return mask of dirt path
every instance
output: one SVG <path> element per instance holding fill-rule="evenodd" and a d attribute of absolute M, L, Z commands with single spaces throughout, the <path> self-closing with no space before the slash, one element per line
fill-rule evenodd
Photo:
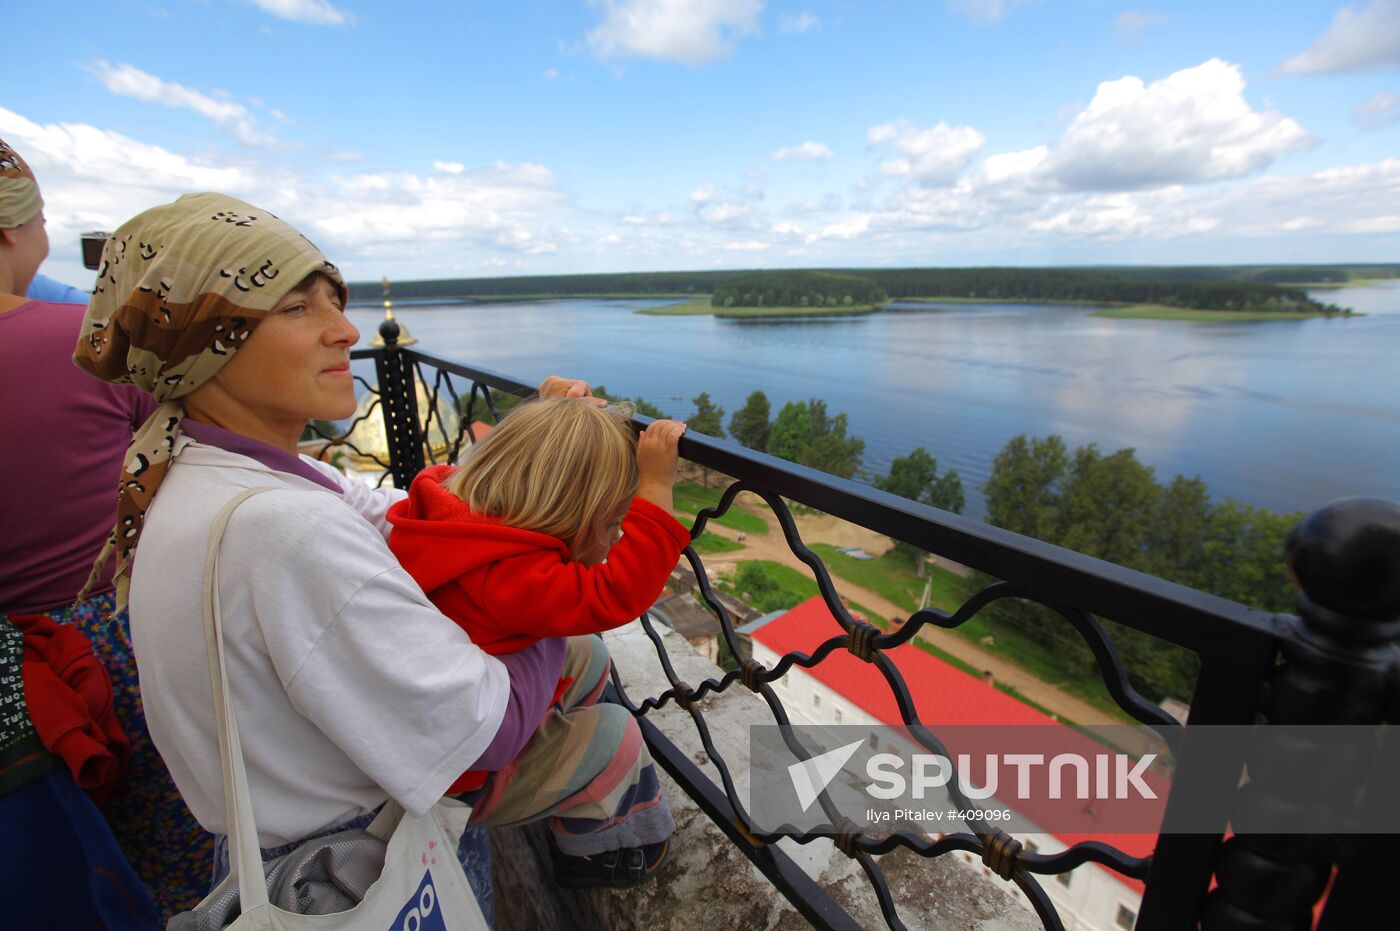
<path fill-rule="evenodd" d="M 977 669 L 990 671 L 998 682 L 1015 689 L 1022 695 L 1059 716 L 1081 724 L 1122 724 L 1122 720 L 1038 678 L 1000 656 L 990 653 L 951 631 L 925 625 L 918 636 Z M 810 575 L 810 570 L 788 547 L 776 522 L 766 508 L 750 507 L 748 511 L 768 522 L 770 529 L 766 534 L 745 534 L 743 550 L 707 555 L 702 558 L 711 574 L 727 575 L 738 562 L 758 559 L 778 562 Z M 822 542 L 841 547 L 857 546 L 874 555 L 884 554 L 893 544 L 888 537 L 828 515 L 795 515 L 798 531 L 804 543 Z M 832 581 L 840 594 L 885 617 L 905 619 L 909 612 L 875 592 L 856 585 L 832 573 Z M 738 540 L 739 532 L 711 522 L 705 531 L 732 540 Z M 680 514 L 678 518 L 688 525 L 693 519 L 691 515 Z"/>

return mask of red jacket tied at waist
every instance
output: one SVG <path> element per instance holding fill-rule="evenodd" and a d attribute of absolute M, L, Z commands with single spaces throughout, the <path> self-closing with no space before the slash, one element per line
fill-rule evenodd
<path fill-rule="evenodd" d="M 118 783 L 130 756 L 130 742 L 121 729 L 114 712 L 112 687 L 106 672 L 86 636 L 74 628 L 59 624 L 46 615 L 10 615 L 9 619 L 24 635 L 22 671 L 26 702 L 35 729 L 46 749 L 64 759 L 76 782 L 98 802 L 106 801 Z"/>

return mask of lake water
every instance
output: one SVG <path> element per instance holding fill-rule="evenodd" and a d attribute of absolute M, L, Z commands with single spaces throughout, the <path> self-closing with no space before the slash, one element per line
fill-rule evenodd
<path fill-rule="evenodd" d="M 1087 307 L 1027 304 L 896 304 L 868 317 L 749 320 L 638 315 L 634 310 L 667 302 L 644 300 L 579 300 L 467 305 L 396 305 L 396 313 L 427 351 L 534 383 L 553 373 L 585 378 L 615 394 L 644 397 L 671 415 L 684 418 L 702 390 L 731 415 L 755 388 L 766 392 L 776 412 L 785 401 L 821 398 L 850 417 L 850 432 L 866 439 L 865 468 L 883 474 L 893 458 L 921 445 L 963 477 L 971 517 L 983 514 L 980 487 L 996 454 L 1012 436 L 1060 434 L 1070 447 L 1094 442 L 1107 452 L 1131 446 L 1164 482 L 1177 473 L 1202 476 L 1213 494 L 1283 511 L 1309 510 L 1342 495 L 1400 496 L 1400 281 L 1381 285 L 1321 291 L 1315 296 L 1367 314 L 1351 318 L 1199 323 L 1096 318 Z M 353 306 L 349 314 L 369 340 L 383 311 Z"/>

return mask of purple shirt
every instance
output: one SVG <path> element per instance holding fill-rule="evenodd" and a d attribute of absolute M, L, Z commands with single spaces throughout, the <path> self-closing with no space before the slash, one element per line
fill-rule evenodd
<path fill-rule="evenodd" d="M 72 604 L 115 521 L 117 481 L 131 434 L 159 405 L 136 387 L 107 384 L 79 370 L 72 360 L 85 309 L 82 305 L 32 301 L 0 315 L 0 442 L 6 451 L 6 480 L 0 487 L 0 611 L 15 613 L 45 612 Z M 92 594 L 110 590 L 114 563 L 110 560 Z"/>
<path fill-rule="evenodd" d="M 510 694 L 502 721 L 491 743 L 469 770 L 494 770 L 503 768 L 515 758 L 529 740 L 547 711 L 562 671 L 566 642 L 561 637 L 543 640 L 520 652 L 496 657 L 507 667 L 510 684 Z M 342 493 L 342 488 L 334 480 L 299 456 L 265 443 L 222 428 L 185 418 L 180 429 L 193 440 L 253 459 L 274 470 L 297 475 L 337 493 Z M 445 617 L 443 623 L 456 623 Z"/>

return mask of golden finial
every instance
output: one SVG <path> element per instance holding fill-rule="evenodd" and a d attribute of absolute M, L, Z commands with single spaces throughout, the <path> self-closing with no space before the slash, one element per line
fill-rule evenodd
<path fill-rule="evenodd" d="M 393 313 L 391 295 L 391 281 L 385 276 L 382 280 L 383 303 L 385 310 L 385 320 L 394 322 L 399 333 L 396 343 L 398 347 L 406 347 L 418 341 L 410 334 L 405 326 L 397 321 Z M 372 346 L 381 347 L 385 345 L 383 333 L 383 326 L 381 325 L 380 335 L 370 342 Z"/>

